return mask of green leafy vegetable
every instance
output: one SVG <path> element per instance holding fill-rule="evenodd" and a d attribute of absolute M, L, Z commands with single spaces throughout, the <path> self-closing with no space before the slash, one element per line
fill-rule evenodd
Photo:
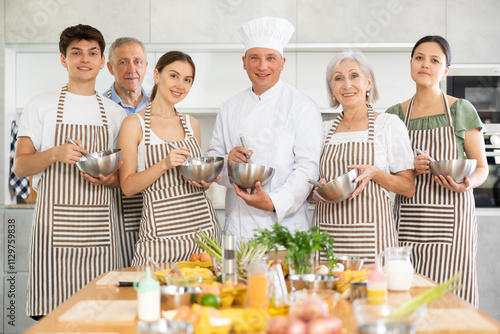
<path fill-rule="evenodd" d="M 254 240 L 258 243 L 265 245 L 270 250 L 274 249 L 277 253 L 280 246 L 288 250 L 287 254 L 285 257 L 285 263 L 288 263 L 295 268 L 295 272 L 299 274 L 311 273 L 313 268 L 310 268 L 312 264 L 310 260 L 316 251 L 324 251 L 328 260 L 327 264 L 331 270 L 336 261 L 333 248 L 334 239 L 326 232 L 319 233 L 319 227 L 312 227 L 306 231 L 297 231 L 293 234 L 285 227 L 276 222 L 270 229 L 256 230 L 254 236 Z"/>

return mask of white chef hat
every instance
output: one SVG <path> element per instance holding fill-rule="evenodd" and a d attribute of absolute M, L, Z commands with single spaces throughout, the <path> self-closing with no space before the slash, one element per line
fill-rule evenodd
<path fill-rule="evenodd" d="M 294 27 L 288 20 L 274 17 L 260 17 L 247 22 L 240 27 L 237 32 L 238 37 L 245 47 L 245 52 L 250 49 L 256 47 L 270 48 L 278 51 L 283 56 L 283 49 L 286 45 L 292 36 L 294 31 Z"/>

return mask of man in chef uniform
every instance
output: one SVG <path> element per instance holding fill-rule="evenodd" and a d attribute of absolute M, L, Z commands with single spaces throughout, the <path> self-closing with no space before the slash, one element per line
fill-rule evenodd
<path fill-rule="evenodd" d="M 47 314 L 93 279 L 103 273 L 117 268 L 119 264 L 116 223 L 116 204 L 112 189 L 119 186 L 118 172 L 97 178 L 79 172 L 75 164 L 81 158 L 83 153 L 96 152 L 116 147 L 120 126 L 126 114 L 122 108 L 112 101 L 101 97 L 95 90 L 96 77 L 105 64 L 104 50 L 105 42 L 101 33 L 93 27 L 82 24 L 66 28 L 61 34 L 59 45 L 61 63 L 68 73 L 68 83 L 60 89 L 39 95 L 30 100 L 21 114 L 15 159 L 14 172 L 20 177 L 33 175 L 33 186 L 38 194 L 34 214 L 31 236 L 26 312 L 35 319 Z M 79 146 L 68 143 L 66 138 L 72 138 Z"/>
<path fill-rule="evenodd" d="M 103 95 L 105 97 L 117 103 L 125 110 L 128 115 L 138 112 L 146 107 L 149 103 L 149 95 L 142 86 L 145 76 L 148 64 L 145 49 L 143 43 L 137 39 L 132 37 L 120 37 L 113 42 L 109 50 L 109 57 L 107 65 L 109 71 L 114 77 L 115 81 Z M 140 193 L 127 198 L 120 189 L 116 189 L 117 208 L 118 218 L 118 227 L 120 238 L 121 267 L 130 267 L 134 253 L 135 243 L 137 242 L 142 212 L 143 202 L 142 194 Z"/>
<path fill-rule="evenodd" d="M 225 164 L 219 183 L 227 187 L 225 206 L 226 221 L 224 229 L 225 234 L 235 235 L 236 240 L 253 237 L 254 229 L 270 228 L 276 221 L 292 230 L 307 230 L 309 226 L 306 200 L 311 189 L 306 179 L 318 180 L 318 163 L 322 146 L 322 127 L 321 116 L 314 102 L 308 97 L 280 79 L 286 60 L 283 56 L 283 49 L 293 35 L 294 27 L 290 22 L 284 19 L 272 17 L 262 17 L 247 22 L 240 27 L 237 34 L 244 46 L 243 67 L 252 83 L 252 87 L 245 90 L 231 98 L 222 105 L 217 117 L 212 139 L 207 152 L 207 156 L 225 156 Z M 275 171 L 273 178 L 263 186 L 258 181 L 253 189 L 241 189 L 235 184 L 231 184 L 227 174 L 227 163 L 240 162 L 247 162 L 245 155 L 251 156 L 252 163 L 273 167 Z M 247 148 L 241 146 L 240 135 L 245 136 Z"/>

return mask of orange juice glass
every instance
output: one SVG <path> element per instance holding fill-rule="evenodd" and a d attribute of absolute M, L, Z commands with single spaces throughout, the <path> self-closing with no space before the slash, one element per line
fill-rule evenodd
<path fill-rule="evenodd" d="M 248 266 L 248 278 L 247 301 L 247 306 L 260 309 L 267 311 L 269 304 L 269 283 L 268 268 L 267 261 L 257 260 Z"/>

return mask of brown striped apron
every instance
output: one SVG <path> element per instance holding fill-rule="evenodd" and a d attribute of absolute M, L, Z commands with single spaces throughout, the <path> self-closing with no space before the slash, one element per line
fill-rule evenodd
<path fill-rule="evenodd" d="M 335 255 L 346 255 L 359 256 L 368 258 L 368 262 L 374 262 L 375 256 L 389 247 L 395 247 L 397 238 L 389 196 L 385 194 L 381 186 L 374 181 L 370 181 L 360 195 L 351 200 L 347 200 L 337 203 L 328 203 L 316 202 L 313 218 L 313 226 L 319 226 L 321 232 L 326 231 L 335 238 L 334 248 Z M 355 164 L 374 165 L 375 160 L 374 137 L 374 114 L 370 107 L 368 114 L 368 142 L 353 142 L 334 144 L 329 142 L 343 118 L 343 111 L 335 120 L 327 135 L 320 161 L 320 177 L 328 180 L 332 180 L 348 171 L 347 166 Z"/>
<path fill-rule="evenodd" d="M 220 245 L 220 229 L 216 214 L 209 199 L 207 198 L 203 189 L 191 185 L 182 177 L 177 168 L 171 168 L 150 186 L 143 191 L 144 204 L 138 241 L 135 248 L 135 253 L 132 265 L 142 265 L 148 263 L 148 256 L 160 263 L 183 261 L 188 260 L 191 254 L 202 252 L 195 242 L 196 237 L 195 231 L 201 229 L 211 237 L 215 237 Z M 145 117 L 145 165 L 146 169 L 151 167 L 163 159 L 169 154 L 171 149 L 167 142 L 155 145 L 150 143 L 151 131 L 151 104 L 146 108 Z M 186 135 L 187 139 L 173 142 L 179 147 L 186 147 L 191 153 L 193 157 L 201 157 L 201 149 L 195 137 L 186 124 L 183 114 L 178 114 Z"/>
<path fill-rule="evenodd" d="M 40 180 L 37 200 L 34 212 L 34 221 L 31 234 L 29 279 L 27 295 L 27 314 L 31 316 L 46 315 L 100 274 L 116 269 L 119 262 L 117 247 L 115 220 L 116 211 L 113 191 L 110 187 L 94 185 L 82 178 L 76 165 L 56 162 L 45 170 Z M 96 94 L 103 125 L 63 124 L 63 112 L 67 86 L 61 89 L 56 119 L 56 128 L 54 146 L 65 144 L 65 138 L 81 139 L 83 147 L 92 153 L 108 149 L 109 137 L 107 119 L 100 95 Z"/>
<path fill-rule="evenodd" d="M 400 245 L 405 246 L 412 246 L 412 259 L 416 272 L 424 275 L 439 283 L 451 278 L 456 272 L 461 271 L 461 279 L 462 289 L 455 293 L 477 307 L 478 303 L 478 294 L 476 264 L 477 240 L 477 225 L 474 200 L 472 190 L 462 193 L 447 190 L 434 181 L 430 173 L 418 175 L 416 179 L 416 194 L 411 198 L 396 195 L 395 202 L 395 213 Z M 448 126 L 433 129 L 409 131 L 409 135 L 412 147 L 428 151 L 429 155 L 438 160 L 459 159 L 457 146 L 451 114 L 446 97 L 443 93 L 445 112 L 448 122 Z M 405 118 L 405 124 L 408 128 L 414 98 L 413 97 L 408 106 Z"/>
<path fill-rule="evenodd" d="M 142 194 L 140 193 L 127 197 L 125 195 L 120 188 L 114 188 L 117 208 L 117 222 L 119 237 L 120 254 L 122 263 L 122 267 L 130 267 L 134 253 L 135 244 L 138 239 L 143 202 Z M 111 87 L 107 92 L 108 98 L 111 99 Z"/>

